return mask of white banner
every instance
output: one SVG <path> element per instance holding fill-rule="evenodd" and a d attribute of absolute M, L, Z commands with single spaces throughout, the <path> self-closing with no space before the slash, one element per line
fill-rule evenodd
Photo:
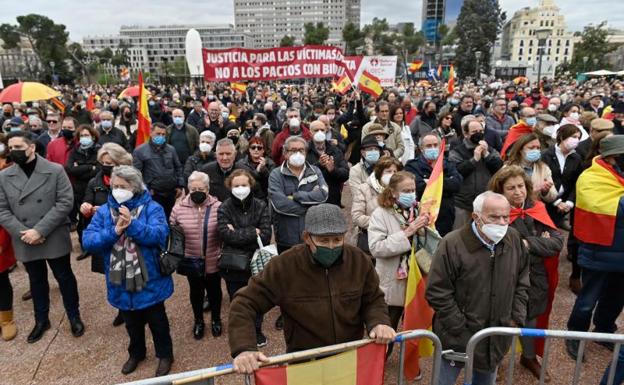
<path fill-rule="evenodd" d="M 363 71 L 367 71 L 381 80 L 381 85 L 384 87 L 393 87 L 395 83 L 397 60 L 397 56 L 364 56 L 364 57 L 354 77 L 354 84 L 357 84 Z"/>

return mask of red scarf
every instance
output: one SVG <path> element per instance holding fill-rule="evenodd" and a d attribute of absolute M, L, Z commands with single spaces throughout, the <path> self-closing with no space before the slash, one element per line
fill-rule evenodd
<path fill-rule="evenodd" d="M 529 134 L 533 132 L 533 128 L 521 120 L 516 124 L 510 128 L 502 148 L 501 151 L 501 155 L 502 159 L 505 159 L 507 150 L 521 137 L 526 134 Z"/>
<path fill-rule="evenodd" d="M 510 223 L 513 223 L 516 219 L 520 218 L 524 219 L 527 215 L 531 217 L 541 223 L 555 230 L 558 229 L 550 217 L 543 202 L 539 201 L 535 201 L 533 207 L 527 209 L 517 208 L 512 208 L 510 214 Z"/>
<path fill-rule="evenodd" d="M 110 186 L 110 183 L 111 177 L 106 175 L 103 175 L 102 180 L 103 178 L 103 182 L 105 186 Z"/>

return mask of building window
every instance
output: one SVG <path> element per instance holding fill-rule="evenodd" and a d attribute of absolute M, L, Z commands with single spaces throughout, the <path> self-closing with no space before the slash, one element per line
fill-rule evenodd
<path fill-rule="evenodd" d="M 523 48 L 520 48 L 519 51 L 518 55 L 522 55 L 523 53 Z"/>
<path fill-rule="evenodd" d="M 524 45 L 524 40 L 520 40 L 520 47 L 523 47 Z"/>

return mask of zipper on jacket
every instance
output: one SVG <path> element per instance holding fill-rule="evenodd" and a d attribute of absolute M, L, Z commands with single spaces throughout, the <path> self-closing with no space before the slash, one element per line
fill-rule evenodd
<path fill-rule="evenodd" d="M 492 313 L 493 305 L 492 307 L 493 299 L 494 288 L 495 258 L 495 251 L 493 248 L 490 252 L 490 277 L 489 310 L 489 314 L 488 327 L 497 326 L 499 325 L 491 325 L 492 320 L 493 316 Z M 488 355 L 488 360 L 491 356 L 491 347 L 492 341 L 490 337 L 490 341 L 487 345 Z M 491 362 L 488 362 L 488 365 L 491 366 Z"/>
<path fill-rule="evenodd" d="M 334 310 L 333 303 L 332 294 L 329 277 L 329 270 L 325 269 L 326 280 L 329 294 L 330 311 L 331 319 L 331 324 L 333 336 L 334 343 L 337 343 L 337 339 L 334 320 Z"/>

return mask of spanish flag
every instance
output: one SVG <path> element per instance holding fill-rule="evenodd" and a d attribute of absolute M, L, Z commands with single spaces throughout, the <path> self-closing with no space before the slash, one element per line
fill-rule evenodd
<path fill-rule="evenodd" d="M 91 110 L 95 109 L 95 97 L 94 93 L 90 93 L 87 99 L 86 103 L 86 107 L 85 107 L 87 111 L 93 111 Z"/>
<path fill-rule="evenodd" d="M 574 236 L 582 242 L 605 246 L 612 246 L 615 234 L 616 217 L 620 200 L 624 195 L 624 178 L 617 173 L 613 167 L 602 159 L 597 157 L 593 159 L 591 167 L 581 174 L 576 185 L 576 201 L 574 225 Z"/>
<path fill-rule="evenodd" d="M 344 73 L 344 75 L 337 79 L 332 81 L 332 89 L 342 95 L 343 95 L 352 87 L 352 83 L 348 75 Z"/>
<path fill-rule="evenodd" d="M 414 243 L 410 259 L 404 311 L 404 330 L 423 329 L 431 329 L 434 311 L 429 305 L 425 298 L 426 281 L 421 272 L 416 261 Z M 443 167 L 445 147 L 445 139 L 441 143 L 438 157 L 435 162 L 431 175 L 421 199 L 420 213 L 429 213 L 431 218 L 430 227 L 435 230 L 435 224 L 440 210 L 443 188 Z M 420 356 L 431 356 L 434 350 L 433 345 L 428 339 L 416 339 L 406 341 L 406 345 L 404 365 L 404 372 L 407 378 L 411 380 L 417 377 L 420 373 L 419 360 Z"/>
<path fill-rule="evenodd" d="M 437 69 L 437 77 L 439 81 L 440 79 L 441 81 L 443 72 L 442 68 L 442 64 L 439 64 L 438 68 Z"/>
<path fill-rule="evenodd" d="M 247 86 L 245 83 L 237 82 L 231 82 L 230 85 L 233 90 L 238 91 L 243 94 L 246 92 Z"/>
<path fill-rule="evenodd" d="M 138 78 L 139 82 L 138 87 L 139 85 L 138 109 L 137 118 L 137 134 L 135 147 L 138 147 L 144 143 L 148 142 L 150 137 L 151 127 L 151 119 L 149 114 L 148 105 L 148 92 L 144 85 L 143 79 L 142 72 L 139 72 Z"/>
<path fill-rule="evenodd" d="M 409 72 L 414 73 L 418 71 L 423 65 L 424 64 L 423 60 L 417 60 L 410 63 L 408 70 Z"/>
<path fill-rule="evenodd" d="M 304 363 L 278 367 L 260 369 L 254 373 L 256 385 L 379 385 L 383 385 L 386 346 L 378 344 L 371 343 L 362 347 L 325 358 Z"/>
<path fill-rule="evenodd" d="M 454 90 L 455 80 L 455 73 L 453 64 L 451 64 L 450 67 L 449 74 L 449 78 L 447 88 L 447 93 L 449 94 L 453 94 Z"/>
<path fill-rule="evenodd" d="M 359 79 L 358 86 L 359 89 L 371 95 L 376 98 L 377 98 L 383 93 L 383 89 L 381 85 L 381 80 L 367 71 L 364 71 L 361 75 Z"/>
<path fill-rule="evenodd" d="M 56 97 L 54 97 L 49 100 L 54 104 L 54 106 L 61 112 L 59 113 L 64 114 L 65 110 L 65 106 L 63 102 L 59 99 Z"/>

